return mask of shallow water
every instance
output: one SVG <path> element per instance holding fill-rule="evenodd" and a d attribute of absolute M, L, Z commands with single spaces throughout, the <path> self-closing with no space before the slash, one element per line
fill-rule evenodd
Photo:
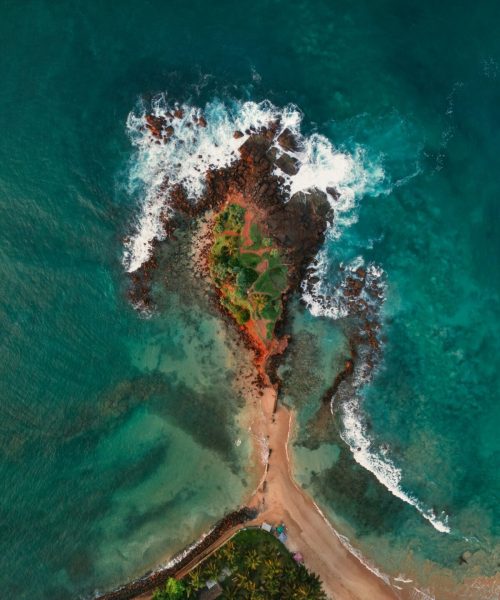
<path fill-rule="evenodd" d="M 215 316 L 203 304 L 167 289 L 159 313 L 148 320 L 134 312 L 126 299 L 122 236 L 129 233 L 146 190 L 127 186 L 138 157 L 126 127 L 128 114 L 160 91 L 199 106 L 215 99 L 270 100 L 278 107 L 294 101 L 304 113 L 302 131 L 321 133 L 352 156 L 359 168 L 352 205 L 337 216 L 337 231 L 327 243 L 325 283 L 336 285 L 339 265 L 359 258 L 384 270 L 385 300 L 381 308 L 384 344 L 382 363 L 372 383 L 361 390 L 362 419 L 370 453 L 401 473 L 397 488 L 418 501 L 419 508 L 447 515 L 451 534 L 438 532 L 417 508 L 396 497 L 366 468 L 355 461 L 340 408 L 321 439 L 311 421 L 336 365 L 343 362 L 349 319 L 314 318 L 297 306 L 294 324 L 304 347 L 311 349 L 309 389 L 303 394 L 292 372 L 285 383 L 287 401 L 299 407 L 302 427 L 297 436 L 297 477 L 355 538 L 366 556 L 375 555 L 382 569 L 419 576 L 426 587 L 439 567 L 450 569 L 455 578 L 480 572 L 490 575 L 498 568 L 499 539 L 498 344 L 499 225 L 497 196 L 500 51 L 496 25 L 500 16 L 497 3 L 485 2 L 474 11 L 463 2 L 277 2 L 239 5 L 174 2 L 121 3 L 118 10 L 103 2 L 3 1 L 0 6 L 0 97 L 1 325 L 0 478 L 3 490 L 0 517 L 1 584 L 7 597 L 71 598 L 115 585 L 164 559 L 241 499 L 247 486 L 248 442 L 236 423 L 241 401 L 231 382 L 238 354 Z M 457 564 L 463 550 L 474 552 L 467 566 Z"/>

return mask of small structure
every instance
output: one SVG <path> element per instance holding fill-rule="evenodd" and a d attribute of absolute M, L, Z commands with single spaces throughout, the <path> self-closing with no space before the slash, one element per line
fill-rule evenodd
<path fill-rule="evenodd" d="M 272 525 L 268 524 L 267 522 L 263 522 L 261 526 L 261 529 L 269 533 L 273 532 L 272 531 Z"/>
<path fill-rule="evenodd" d="M 281 543 L 285 544 L 287 540 L 287 536 L 286 533 L 282 532 L 278 535 L 278 539 Z"/>
<path fill-rule="evenodd" d="M 276 530 L 278 534 L 279 535 L 285 532 L 285 526 L 282 522 L 282 524 L 278 525 L 276 529 Z"/>
<path fill-rule="evenodd" d="M 198 598 L 200 600 L 214 600 L 223 594 L 223 589 L 220 584 L 212 581 L 209 582 L 212 584 L 210 588 L 208 586 L 209 581 L 207 584 L 207 588 L 204 589 L 199 593 Z"/>
<path fill-rule="evenodd" d="M 293 555 L 293 559 L 299 564 L 303 564 L 304 560 L 302 554 L 299 552 L 295 552 Z"/>

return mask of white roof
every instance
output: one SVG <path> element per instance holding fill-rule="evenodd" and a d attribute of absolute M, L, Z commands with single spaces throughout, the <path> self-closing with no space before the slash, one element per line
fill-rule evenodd
<path fill-rule="evenodd" d="M 268 532 L 271 532 L 272 530 L 272 526 L 269 524 L 265 522 L 263 522 L 261 526 L 262 529 Z"/>

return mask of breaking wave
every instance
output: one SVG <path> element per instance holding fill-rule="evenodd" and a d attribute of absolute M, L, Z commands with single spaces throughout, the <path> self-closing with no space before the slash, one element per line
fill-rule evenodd
<path fill-rule="evenodd" d="M 384 299 L 385 285 L 385 274 L 382 268 L 374 263 L 365 264 L 363 257 L 359 255 L 345 264 L 341 262 L 339 266 L 341 274 L 340 281 L 333 287 L 328 284 L 327 270 L 329 266 L 327 252 L 324 247 L 318 254 L 312 272 L 314 277 L 305 278 L 301 285 L 302 299 L 313 316 L 321 316 L 336 319 L 348 317 L 352 312 L 352 302 L 345 294 L 347 281 L 354 276 L 359 269 L 365 271 L 364 287 L 358 299 L 368 306 L 372 305 L 377 312 Z M 375 289 L 379 292 L 375 295 L 367 291 Z"/>
<path fill-rule="evenodd" d="M 359 398 L 355 395 L 342 405 L 342 412 L 344 429 L 341 433 L 342 438 L 349 446 L 357 463 L 374 474 L 378 481 L 396 497 L 417 509 L 425 519 L 429 521 L 437 531 L 444 533 L 451 533 L 448 524 L 448 518 L 446 514 L 436 515 L 432 510 L 427 508 L 417 499 L 403 490 L 401 486 L 402 472 L 390 459 L 386 449 L 382 448 L 378 451 L 373 448 L 373 444 L 366 432 L 366 427 L 363 420 Z"/>
<path fill-rule="evenodd" d="M 349 176 L 342 172 L 342 164 L 337 166 L 340 183 L 337 188 L 341 194 L 335 207 L 335 223 L 329 231 L 329 242 L 318 253 L 308 275 L 301 284 L 302 298 L 312 316 L 329 318 L 334 320 L 363 315 L 371 320 L 379 320 L 386 293 L 386 276 L 381 266 L 371 262 L 367 264 L 361 254 L 344 263 L 340 261 L 337 273 L 331 274 L 331 247 L 340 248 L 339 242 L 344 232 L 357 221 L 359 206 L 362 196 L 368 194 L 379 194 L 383 189 L 384 171 L 375 165 L 365 165 L 362 169 L 361 150 L 358 157 L 352 161 L 357 165 L 351 169 Z M 371 380 L 373 368 L 378 361 L 373 352 L 361 350 L 353 383 L 339 394 L 343 427 L 341 437 L 350 448 L 356 462 L 372 473 L 381 484 L 395 496 L 413 507 L 440 533 L 451 533 L 447 516 L 444 512 L 438 515 L 416 498 L 402 489 L 402 471 L 391 460 L 385 447 L 377 449 L 369 435 L 362 410 L 361 389 Z M 308 161 L 306 169 L 308 174 L 306 181 L 318 180 L 320 189 L 329 178 L 322 169 L 334 168 L 334 163 L 320 159 Z M 354 300 L 349 291 L 353 279 L 359 281 L 361 290 Z M 323 140 L 315 145 L 317 149 L 326 147 Z M 356 178 L 351 174 L 358 169 Z M 370 248 L 371 240 L 365 246 Z M 296 182 L 301 183 L 300 177 Z"/>
<path fill-rule="evenodd" d="M 187 104 L 172 106 L 162 94 L 149 105 L 142 104 L 128 115 L 126 127 L 136 151 L 131 163 L 128 186 L 130 194 L 139 198 L 140 209 L 135 221 L 132 234 L 125 243 L 123 263 L 127 272 L 134 272 L 150 257 L 153 241 L 165 237 L 161 216 L 169 212 L 168 191 L 171 186 L 181 183 L 192 203 L 200 198 L 205 188 L 205 175 L 209 169 L 228 166 L 239 157 L 238 149 L 246 140 L 251 132 L 274 121 L 279 121 L 278 137 L 281 131 L 289 129 L 298 141 L 298 151 L 288 153 L 298 161 L 298 172 L 291 176 L 280 173 L 290 186 L 291 194 L 315 188 L 326 192 L 335 212 L 335 223 L 329 235 L 339 236 L 342 228 L 356 220 L 356 202 L 358 197 L 375 185 L 384 176 L 381 168 L 365 169 L 365 158 L 361 147 L 351 154 L 337 150 L 325 136 L 315 133 L 308 136 L 301 133 L 303 114 L 292 104 L 279 109 L 269 102 L 234 101 L 228 104 L 218 100 L 207 103 L 203 109 Z M 169 121 L 173 131 L 166 145 L 155 138 L 147 127 L 146 114 L 167 118 L 176 108 L 180 110 L 181 117 Z M 206 120 L 206 127 L 194 126 L 201 115 Z M 236 139 L 233 134 L 239 130 L 243 135 Z M 275 143 L 276 152 L 281 153 L 282 149 Z"/>
<path fill-rule="evenodd" d="M 448 516 L 444 513 L 438 515 L 416 498 L 402 489 L 402 471 L 391 461 L 385 448 L 377 449 L 368 433 L 362 409 L 361 388 L 369 382 L 373 375 L 373 368 L 378 360 L 373 351 L 358 349 L 359 356 L 353 380 L 348 389 L 341 394 L 342 438 L 350 448 L 356 462 L 372 473 L 380 483 L 396 497 L 417 509 L 425 519 L 431 523 L 436 530 L 442 533 L 450 533 L 451 529 L 448 525 Z M 378 321 L 382 305 L 385 299 L 386 285 L 384 269 L 373 263 L 366 265 L 362 256 L 358 256 L 346 264 L 340 264 L 341 277 L 334 286 L 328 284 L 328 265 L 326 252 L 324 248 L 318 255 L 313 271 L 314 277 L 307 277 L 302 284 L 302 297 L 312 315 L 336 319 L 359 315 L 360 308 Z M 349 284 L 361 271 L 363 275 L 363 287 L 354 301 L 348 292 Z M 332 398 L 332 411 L 335 398 Z"/>

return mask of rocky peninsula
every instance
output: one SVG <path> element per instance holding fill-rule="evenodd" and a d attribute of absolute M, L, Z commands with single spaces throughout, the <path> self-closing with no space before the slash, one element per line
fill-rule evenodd
<path fill-rule="evenodd" d="M 189 224 L 198 223 L 197 235 L 193 236 L 192 267 L 205 282 L 218 308 L 232 327 L 237 328 L 255 368 L 255 380 L 248 386 L 249 428 L 254 441 L 259 484 L 247 503 L 246 508 L 223 520 L 203 542 L 185 552 L 173 567 L 157 571 L 102 598 L 131 598 L 154 587 L 172 575 L 181 576 L 242 526 L 285 520 L 289 534 L 289 543 L 303 554 L 306 566 L 320 576 L 327 594 L 340 600 L 395 598 L 392 590 L 350 552 L 314 502 L 294 481 L 288 446 L 294 425 L 293 413 L 278 401 L 280 384 L 277 368 L 290 340 L 286 331 L 288 301 L 299 289 L 306 275 L 314 287 L 314 276 L 308 270 L 335 215 L 327 195 L 336 198 L 336 189 L 291 193 L 290 179 L 299 169 L 300 140 L 277 119 L 263 126 L 233 133 L 234 139 L 246 138 L 238 148 L 238 155 L 229 165 L 219 168 L 212 164 L 206 173 L 204 194 L 194 203 L 181 183 L 173 185 L 165 178 L 164 190 L 169 199 L 161 216 L 165 241 L 155 241 L 150 258 L 130 275 L 130 300 L 141 310 L 154 310 L 153 282 L 160 263 L 158 258 L 162 245 L 175 237 Z M 146 114 L 145 123 L 154 144 L 170 144 L 175 132 L 176 121 L 185 117 L 181 107 L 161 116 Z M 376 339 L 366 318 L 365 334 L 352 344 L 352 357 L 332 385 L 332 393 L 352 375 L 359 344 L 375 347 Z M 360 300 L 365 278 L 362 272 L 354 274 L 345 294 L 353 302 L 359 302 L 361 317 L 365 306 Z M 318 407 L 318 428 L 329 429 L 325 403 Z M 199 114 L 188 126 L 205 129 L 207 120 Z"/>

